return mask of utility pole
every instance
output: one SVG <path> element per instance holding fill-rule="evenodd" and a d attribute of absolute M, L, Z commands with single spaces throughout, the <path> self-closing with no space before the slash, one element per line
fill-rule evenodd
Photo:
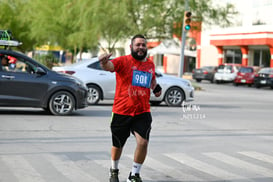
<path fill-rule="evenodd" d="M 190 24 L 189 26 L 191 19 L 190 20 L 191 16 L 191 12 L 188 11 L 189 7 L 188 6 L 188 0 L 185 0 L 185 11 L 183 21 L 182 27 L 181 44 L 181 51 L 180 58 L 179 71 L 179 75 L 177 76 L 182 77 L 184 70 L 184 54 L 185 44 L 186 34 L 189 29 L 190 29 Z M 185 18 L 188 18 L 188 20 L 185 20 Z"/>

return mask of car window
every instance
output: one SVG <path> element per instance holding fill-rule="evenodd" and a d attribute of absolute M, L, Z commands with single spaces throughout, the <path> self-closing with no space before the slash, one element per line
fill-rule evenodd
<path fill-rule="evenodd" d="M 218 68 L 218 70 L 223 69 L 224 69 L 224 65 L 219 65 Z"/>
<path fill-rule="evenodd" d="M 264 68 L 260 70 L 259 73 L 263 73 L 267 74 L 270 73 L 270 69 L 268 68 Z"/>
<path fill-rule="evenodd" d="M 230 65 L 219 65 L 218 70 L 230 70 L 231 71 L 232 70 L 232 66 Z"/>
<path fill-rule="evenodd" d="M 83 59 L 81 60 L 77 60 L 77 62 L 72 64 L 71 66 L 76 67 L 83 67 L 81 66 L 88 64 L 86 63 L 90 61 L 90 59 Z"/>
<path fill-rule="evenodd" d="M 103 70 L 100 65 L 99 61 L 97 61 L 93 63 L 89 65 L 88 64 L 88 68 L 91 68 L 99 70 Z"/>
<path fill-rule="evenodd" d="M 219 65 L 218 68 L 218 70 L 224 70 L 225 69 L 225 65 Z"/>
<path fill-rule="evenodd" d="M 199 68 L 203 70 L 210 71 L 211 69 L 211 67 L 209 66 L 206 66 Z"/>
<path fill-rule="evenodd" d="M 253 68 L 240 68 L 239 72 L 244 73 L 252 73 L 254 71 Z"/>
<path fill-rule="evenodd" d="M 216 71 L 217 69 L 217 67 L 213 66 L 208 66 L 207 69 L 209 71 Z"/>
<path fill-rule="evenodd" d="M 155 76 L 158 77 L 162 77 L 163 75 L 159 72 L 155 72 Z"/>
<path fill-rule="evenodd" d="M 231 71 L 232 71 L 232 66 L 230 65 L 228 65 L 224 68 Z"/>
<path fill-rule="evenodd" d="M 235 67 L 237 71 L 242 67 L 239 66 L 235 66 Z"/>
<path fill-rule="evenodd" d="M 1 67 L 2 71 L 11 72 L 20 72 L 33 74 L 34 72 L 35 74 L 36 66 L 30 63 L 25 61 L 24 59 L 20 57 L 16 57 L 9 55 L 2 55 L 1 58 Z"/>

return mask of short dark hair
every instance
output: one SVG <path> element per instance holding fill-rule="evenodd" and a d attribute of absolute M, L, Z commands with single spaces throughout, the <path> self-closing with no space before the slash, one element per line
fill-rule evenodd
<path fill-rule="evenodd" d="M 133 37 L 131 40 L 131 45 L 132 45 L 134 40 L 137 38 L 142 38 L 146 40 L 145 36 L 141 34 L 138 34 L 134 36 Z"/>

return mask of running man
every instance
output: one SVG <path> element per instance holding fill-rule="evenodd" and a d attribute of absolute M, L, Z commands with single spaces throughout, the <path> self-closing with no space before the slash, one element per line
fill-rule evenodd
<path fill-rule="evenodd" d="M 112 72 L 116 72 L 116 90 L 112 112 L 113 112 L 111 125 L 112 139 L 111 159 L 110 178 L 110 182 L 119 182 L 118 173 L 119 175 L 119 170 L 118 166 L 122 151 L 127 139 L 132 132 L 136 139 L 136 147 L 134 155 L 134 159 L 131 171 L 127 180 L 127 182 L 142 182 L 140 175 L 140 170 L 147 154 L 148 142 L 151 129 L 152 118 L 150 110 L 150 106 L 149 102 L 150 98 L 150 89 L 152 89 L 155 96 L 159 97 L 161 94 L 161 87 L 156 83 L 155 72 L 155 65 L 150 59 L 146 58 L 147 54 L 147 39 L 142 35 L 135 35 L 131 40 L 131 55 L 127 55 L 116 58 L 112 60 L 109 60 L 112 54 L 104 54 L 99 57 L 99 60 L 103 69 Z"/>

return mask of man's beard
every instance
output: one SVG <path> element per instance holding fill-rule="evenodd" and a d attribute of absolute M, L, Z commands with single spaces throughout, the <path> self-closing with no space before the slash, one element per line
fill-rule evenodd
<path fill-rule="evenodd" d="M 131 53 L 132 57 L 139 61 L 144 60 L 146 58 L 147 54 L 147 50 L 143 50 L 144 55 L 143 53 L 143 55 L 138 55 L 138 52 L 133 50 L 134 49 L 131 49 Z"/>

